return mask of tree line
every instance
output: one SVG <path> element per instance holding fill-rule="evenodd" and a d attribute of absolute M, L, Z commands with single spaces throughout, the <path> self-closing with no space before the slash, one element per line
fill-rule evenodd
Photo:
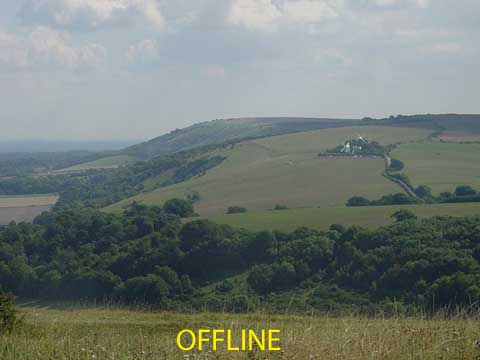
<path fill-rule="evenodd" d="M 463 185 L 457 186 L 453 192 L 443 192 L 436 196 L 432 194 L 431 188 L 425 185 L 421 185 L 413 189 L 414 193 L 418 198 L 402 193 L 391 194 L 382 196 L 379 200 L 370 200 L 361 196 L 354 196 L 347 200 L 346 205 L 350 207 L 363 206 L 403 205 L 410 204 L 417 204 L 421 202 L 432 204 L 437 203 L 457 203 L 480 202 L 480 193 L 472 187 L 468 185 Z"/>
<path fill-rule="evenodd" d="M 180 218 L 194 215 L 191 202 L 176 199 L 168 202 L 162 207 L 149 207 L 135 203 L 122 214 L 108 214 L 92 209 L 68 209 L 43 214 L 32 223 L 11 224 L 0 230 L 0 289 L 23 297 L 49 299 L 112 299 L 126 303 L 148 303 L 163 308 L 185 308 L 244 311 L 260 306 L 329 310 L 353 307 L 364 308 L 389 306 L 394 300 L 397 307 L 431 309 L 450 306 L 468 306 L 480 299 L 480 218 L 434 218 L 420 221 L 410 214 L 396 214 L 396 224 L 374 230 L 332 224 L 328 232 L 302 228 L 290 233 L 271 231 L 251 232 L 199 219 L 185 223 Z"/>

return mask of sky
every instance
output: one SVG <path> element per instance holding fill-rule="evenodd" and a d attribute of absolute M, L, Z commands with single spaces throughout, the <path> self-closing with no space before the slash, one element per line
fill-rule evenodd
<path fill-rule="evenodd" d="M 148 139 L 198 122 L 221 118 L 260 116 L 293 116 L 359 118 L 366 116 L 381 117 L 393 114 L 442 113 L 480 113 L 478 85 L 480 81 L 480 1 L 476 0 L 1 0 L 0 8 L 0 141 L 24 139 L 60 140 Z"/>

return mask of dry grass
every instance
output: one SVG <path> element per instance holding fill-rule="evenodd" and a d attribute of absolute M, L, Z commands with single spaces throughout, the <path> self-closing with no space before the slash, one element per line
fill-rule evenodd
<path fill-rule="evenodd" d="M 12 221 L 19 222 L 25 221 L 26 222 L 30 222 L 44 211 L 49 211 L 58 199 L 58 195 L 31 195 L 29 196 L 0 196 L 0 225 L 6 225 Z"/>
<path fill-rule="evenodd" d="M 234 315 L 208 313 L 195 315 L 137 312 L 112 309 L 56 310 L 41 308 L 24 308 L 25 325 L 14 333 L 0 338 L 0 358 L 7 360 L 54 359 L 217 359 L 353 359 L 480 359 L 480 327 L 478 321 L 465 319 L 388 319 L 378 318 L 374 319 L 351 317 L 340 318 L 297 316 L 274 316 L 262 314 Z M 258 329 L 281 329 L 281 352 L 227 352 L 223 349 L 216 353 L 209 351 L 184 353 L 177 349 L 175 343 L 176 334 L 183 328 L 195 329 L 204 328 L 231 329 L 235 332 L 243 328 Z"/>
<path fill-rule="evenodd" d="M 56 203 L 58 199 L 58 195 L 29 195 L 25 196 L 0 196 L 0 208 L 24 207 L 31 206 L 43 206 L 52 205 Z"/>

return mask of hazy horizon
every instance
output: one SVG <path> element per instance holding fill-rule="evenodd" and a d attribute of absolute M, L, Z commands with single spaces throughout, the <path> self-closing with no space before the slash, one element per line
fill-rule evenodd
<path fill-rule="evenodd" d="M 196 1 L 150 0 L 24 0 L 1 2 L 0 7 L 0 108 L 1 140 L 39 139 L 46 140 L 78 140 L 149 139 L 196 123 L 222 118 L 281 116 L 349 118 L 384 117 L 393 114 L 453 113 L 480 113 L 477 90 L 480 79 L 480 50 L 477 45 L 480 39 L 480 2 L 472 0 L 284 0 L 200 0 Z"/>

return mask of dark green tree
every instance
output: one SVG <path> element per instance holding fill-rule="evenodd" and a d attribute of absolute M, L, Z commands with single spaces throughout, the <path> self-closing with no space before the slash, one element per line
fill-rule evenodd
<path fill-rule="evenodd" d="M 172 199 L 167 201 L 166 201 L 163 207 L 164 211 L 168 213 L 176 215 L 183 218 L 188 217 L 194 216 L 194 210 L 193 206 L 191 202 L 183 199 Z"/>

